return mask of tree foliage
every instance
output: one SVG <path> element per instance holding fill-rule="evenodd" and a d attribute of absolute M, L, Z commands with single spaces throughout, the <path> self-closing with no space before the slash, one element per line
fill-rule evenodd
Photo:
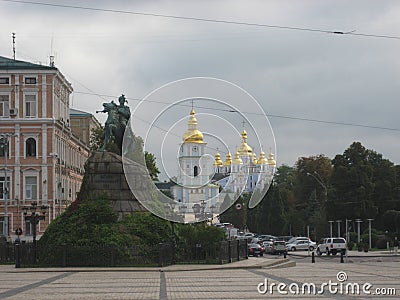
<path fill-rule="evenodd" d="M 233 208 L 228 209 L 222 216 L 223 222 L 230 222 L 242 228 L 247 226 L 251 232 L 265 233 L 279 235 L 306 235 L 308 225 L 311 238 L 318 239 L 328 235 L 330 230 L 328 220 L 342 220 L 342 236 L 344 232 L 344 219 L 354 220 L 358 218 L 365 220 L 369 218 L 374 219 L 373 226 L 381 231 L 400 232 L 400 166 L 394 164 L 375 151 L 365 148 L 360 142 L 354 142 L 341 154 L 336 155 L 332 160 L 324 155 L 319 155 L 299 158 L 293 167 L 283 165 L 278 168 L 272 185 L 260 204 L 253 209 L 249 209 L 244 202 L 242 212 L 238 212 Z M 353 231 L 357 228 L 354 223 L 349 223 L 349 229 Z M 369 222 L 364 222 L 361 226 L 365 226 Z M 334 235 L 336 232 L 337 226 L 334 226 Z"/>
<path fill-rule="evenodd" d="M 145 158 L 146 166 L 149 172 L 150 177 L 154 180 L 156 180 L 158 179 L 158 175 L 160 172 L 156 165 L 156 160 L 155 155 L 146 151 L 145 152 Z"/>

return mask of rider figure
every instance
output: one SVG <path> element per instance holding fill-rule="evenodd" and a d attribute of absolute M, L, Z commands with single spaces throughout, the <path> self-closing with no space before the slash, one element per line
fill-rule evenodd
<path fill-rule="evenodd" d="M 122 94 L 119 98 L 118 100 L 120 104 L 118 107 L 119 120 L 124 129 L 125 129 L 131 114 L 130 112 L 130 108 L 127 106 L 125 106 L 125 102 L 127 102 L 125 95 Z"/>
<path fill-rule="evenodd" d="M 118 100 L 120 105 L 115 104 L 113 100 L 109 103 L 103 103 L 104 111 L 96 111 L 99 112 L 108 113 L 108 117 L 105 123 L 103 143 L 101 148 L 104 152 L 106 146 L 110 140 L 114 139 L 114 140 L 120 151 L 122 150 L 122 142 L 124 134 L 125 129 L 128 123 L 130 116 L 130 110 L 128 106 L 125 106 L 125 102 L 127 102 L 123 93 Z"/>

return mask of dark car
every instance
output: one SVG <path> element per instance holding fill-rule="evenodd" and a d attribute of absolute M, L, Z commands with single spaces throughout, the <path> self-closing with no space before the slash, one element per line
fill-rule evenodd
<path fill-rule="evenodd" d="M 276 237 L 272 235 L 263 234 L 261 235 L 256 236 L 261 240 L 259 241 L 272 241 L 277 239 Z"/>
<path fill-rule="evenodd" d="M 256 243 L 250 243 L 252 244 L 248 244 L 248 255 L 251 256 L 263 256 L 263 250 L 260 244 Z"/>

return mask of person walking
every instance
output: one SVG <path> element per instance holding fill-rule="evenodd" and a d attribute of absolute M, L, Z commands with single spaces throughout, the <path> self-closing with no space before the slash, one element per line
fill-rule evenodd
<path fill-rule="evenodd" d="M 395 237 L 394 244 L 394 255 L 397 256 L 398 254 L 399 241 L 398 241 L 397 237 Z"/>

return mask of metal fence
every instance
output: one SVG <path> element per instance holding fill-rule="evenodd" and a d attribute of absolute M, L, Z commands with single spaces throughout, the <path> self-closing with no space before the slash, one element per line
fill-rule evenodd
<path fill-rule="evenodd" d="M 49 249 L 48 247 L 44 248 L 39 244 L 35 247 L 33 243 L 10 244 L 0 244 L 0 264 L 11 264 L 15 263 L 17 267 L 39 267 L 43 266 L 54 267 L 106 267 L 129 266 L 165 266 L 178 263 L 197 264 L 220 264 L 227 263 L 247 258 L 247 245 L 246 241 L 224 241 L 213 244 L 183 244 L 163 243 L 151 246 L 138 245 L 131 247 L 116 247 L 100 245 L 63 245 Z"/>

